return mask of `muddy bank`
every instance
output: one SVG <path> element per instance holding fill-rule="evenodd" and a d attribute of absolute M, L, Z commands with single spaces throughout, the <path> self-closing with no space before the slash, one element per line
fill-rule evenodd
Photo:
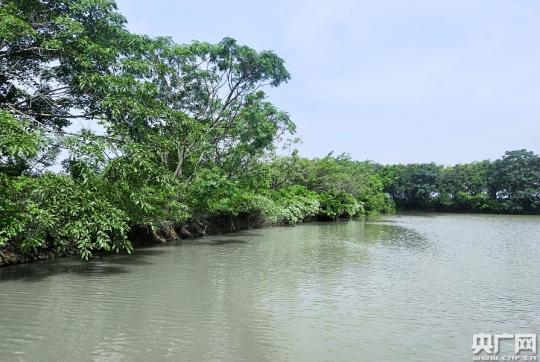
<path fill-rule="evenodd" d="M 241 214 L 237 216 L 224 215 L 203 219 L 186 221 L 185 223 L 164 225 L 154 232 L 149 227 L 143 226 L 133 226 L 129 232 L 128 237 L 135 248 L 163 243 L 173 240 L 183 239 L 187 239 L 209 235 L 259 228 L 271 225 L 258 215 L 245 214 Z M 0 248 L 0 267 L 9 265 L 18 264 L 42 260 L 52 259 L 57 257 L 72 256 L 78 254 L 74 248 L 61 253 L 56 252 L 51 248 L 44 248 L 35 252 L 24 254 L 12 245 L 8 245 Z"/>

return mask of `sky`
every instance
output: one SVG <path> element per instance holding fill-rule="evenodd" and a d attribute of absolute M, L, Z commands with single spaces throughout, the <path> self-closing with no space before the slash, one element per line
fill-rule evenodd
<path fill-rule="evenodd" d="M 302 142 L 296 146 L 305 157 L 322 157 L 332 151 L 336 154 L 349 153 L 354 159 L 390 163 L 434 162 L 448 164 L 498 158 L 507 150 L 525 148 L 540 153 L 540 3 L 536 0 L 423 0 L 316 0 L 312 1 L 274 0 L 184 1 L 162 0 L 117 0 L 120 11 L 128 20 L 128 29 L 136 33 L 171 36 L 177 43 L 188 43 L 193 40 L 216 42 L 227 36 L 258 50 L 272 50 L 285 60 L 293 78 L 285 85 L 268 91 L 270 100 L 280 108 L 290 113 Z"/>

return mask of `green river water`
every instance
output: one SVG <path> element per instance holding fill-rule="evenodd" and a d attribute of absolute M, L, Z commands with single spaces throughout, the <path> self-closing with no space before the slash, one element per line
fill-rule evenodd
<path fill-rule="evenodd" d="M 335 223 L 309 223 L 295 227 L 277 227 L 209 237 L 137 250 L 130 256 L 105 256 L 86 262 L 71 258 L 0 268 L 0 361 L 422 361 L 472 361 L 472 334 L 477 333 L 536 333 L 540 331 L 540 217 L 422 213 L 394 215 Z"/>

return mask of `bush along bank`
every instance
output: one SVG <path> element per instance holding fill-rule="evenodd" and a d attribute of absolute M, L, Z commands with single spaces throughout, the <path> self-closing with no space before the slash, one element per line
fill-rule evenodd
<path fill-rule="evenodd" d="M 167 183 L 145 184 L 137 183 L 138 187 L 144 187 L 144 193 L 128 193 L 122 190 L 126 187 L 123 178 L 119 182 L 111 180 L 104 181 L 101 177 L 77 182 L 69 175 L 45 174 L 38 177 L 19 176 L 4 179 L 2 191 L 6 197 L 3 202 L 4 212 L 10 218 L 2 218 L 2 233 L 5 237 L 3 246 L 0 250 L 0 264 L 10 264 L 49 258 L 58 255 L 78 255 L 87 260 L 96 252 L 109 252 L 132 251 L 133 247 L 171 240 L 274 225 L 294 225 L 304 221 L 348 218 L 365 213 L 365 209 L 373 209 L 375 205 L 367 204 L 343 189 L 336 190 L 333 178 L 337 175 L 330 170 L 325 173 L 316 167 L 318 174 L 317 190 L 309 190 L 309 181 L 304 185 L 292 184 L 299 181 L 281 172 L 285 162 L 296 167 L 312 166 L 316 163 L 338 163 L 343 161 L 332 158 L 316 161 L 302 159 L 295 156 L 257 164 L 252 171 L 258 178 L 253 178 L 251 173 L 234 179 L 222 174 L 216 169 L 203 172 L 189 183 L 183 183 L 173 178 Z M 366 169 L 366 176 L 373 176 L 375 171 L 373 165 Z M 306 170 L 299 173 L 304 176 L 313 171 Z M 325 175 L 332 179 L 324 181 Z M 388 203 L 386 211 L 392 210 Z M 357 163 L 348 160 L 351 166 Z M 13 184 L 5 186 L 8 181 Z"/>

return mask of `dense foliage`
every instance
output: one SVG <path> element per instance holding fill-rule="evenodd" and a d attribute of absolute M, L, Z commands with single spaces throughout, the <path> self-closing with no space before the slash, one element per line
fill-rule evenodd
<path fill-rule="evenodd" d="M 257 51 L 227 38 L 216 44 L 201 42 L 177 44 L 167 37 L 154 38 L 130 33 L 113 0 L 0 0 L 0 247 L 7 246 L 25 253 L 45 248 L 60 251 L 76 251 L 85 259 L 100 250 L 131 250 L 128 232 L 135 226 L 156 230 L 162 226 L 193 221 L 202 222 L 213 217 L 236 217 L 249 214 L 261 222 L 294 224 L 310 219 L 335 219 L 369 213 L 394 211 L 394 205 L 405 208 L 515 212 L 539 212 L 539 157 L 527 151 L 509 152 L 500 160 L 445 168 L 434 164 L 386 166 L 352 160 L 345 155 L 309 160 L 294 152 L 289 156 L 275 157 L 276 144 L 293 134 L 296 128 L 288 115 L 270 102 L 264 91 L 268 87 L 278 87 L 290 78 L 283 60 L 271 51 Z M 90 130 L 70 127 L 72 120 L 85 120 L 93 125 Z"/>
<path fill-rule="evenodd" d="M 384 184 L 384 191 L 391 195 L 398 208 L 411 209 L 454 211 L 521 213 L 536 214 L 540 213 L 540 156 L 526 150 L 518 150 L 505 153 L 503 157 L 492 162 L 488 161 L 477 162 L 446 167 L 434 164 L 416 164 L 381 166 L 378 172 L 382 176 Z"/>

